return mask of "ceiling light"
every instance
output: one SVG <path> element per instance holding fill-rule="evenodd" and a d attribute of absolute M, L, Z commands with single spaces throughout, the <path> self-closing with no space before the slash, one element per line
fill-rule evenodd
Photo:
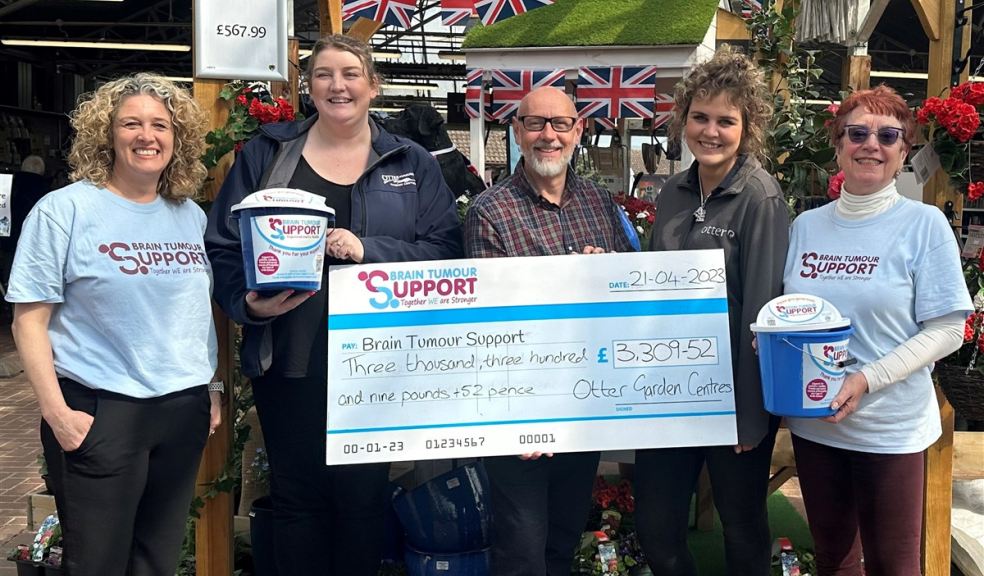
<path fill-rule="evenodd" d="M 42 40 L 13 39 L 0 39 L 0 44 L 8 46 L 47 47 L 62 48 L 90 48 L 124 50 L 186 52 L 190 51 L 191 47 L 187 45 L 114 42 L 92 41 Z"/>
<path fill-rule="evenodd" d="M 439 58 L 443 60 L 452 61 L 463 62 L 466 58 L 464 53 L 459 51 L 442 50 L 438 52 Z"/>
<path fill-rule="evenodd" d="M 163 76 L 164 78 L 173 82 L 192 83 L 194 82 L 194 78 L 190 77 Z M 117 0 L 91 0 L 94 1 L 119 1 Z"/>
<path fill-rule="evenodd" d="M 432 91 L 438 89 L 438 85 L 427 83 L 419 84 L 395 82 L 382 83 L 381 88 L 398 89 L 404 89 L 426 91 Z"/>
<path fill-rule="evenodd" d="M 398 50 L 393 51 L 385 50 L 375 50 L 371 53 L 374 59 L 385 60 L 398 59 L 402 56 L 402 52 Z M 310 56 L 312 52 L 312 49 L 300 49 L 298 52 L 298 59 L 304 59 Z"/>
<path fill-rule="evenodd" d="M 924 80 L 928 78 L 928 74 L 923 72 L 912 72 L 890 71 L 870 71 L 869 76 L 873 78 L 887 78 L 910 79 L 922 79 Z M 977 82 L 984 81 L 984 77 L 980 76 L 970 76 L 969 80 Z"/>

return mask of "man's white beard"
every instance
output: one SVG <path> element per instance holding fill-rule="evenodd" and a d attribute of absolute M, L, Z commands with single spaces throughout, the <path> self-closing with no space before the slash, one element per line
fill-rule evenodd
<path fill-rule="evenodd" d="M 526 163 L 534 172 L 540 176 L 549 178 L 558 176 L 566 172 L 571 160 L 573 151 L 566 154 L 562 153 L 561 157 L 556 160 L 548 160 L 537 158 L 534 153 L 529 155 L 525 158 Z"/>

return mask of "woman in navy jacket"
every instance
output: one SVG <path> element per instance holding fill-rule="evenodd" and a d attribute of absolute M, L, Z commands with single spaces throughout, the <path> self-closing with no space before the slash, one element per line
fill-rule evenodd
<path fill-rule="evenodd" d="M 374 575 L 378 572 L 383 513 L 387 502 L 388 464 L 326 466 L 325 445 L 327 360 L 326 339 L 327 292 L 283 292 L 270 296 L 247 290 L 238 228 L 229 217 L 231 207 L 256 190 L 278 187 L 296 188 L 323 195 L 336 212 L 336 228 L 327 236 L 325 274 L 330 264 L 411 261 L 457 258 L 462 255 L 460 228 L 452 194 L 442 177 L 437 161 L 420 146 L 385 132 L 368 118 L 369 103 L 377 96 L 379 83 L 368 46 L 358 40 L 339 35 L 324 37 L 315 46 L 309 62 L 310 93 L 318 114 L 299 123 L 266 125 L 241 151 L 213 206 L 206 233 L 206 249 L 213 264 L 216 301 L 231 318 L 244 326 L 240 361 L 244 375 L 250 377 L 271 466 L 277 564 L 281 574 L 307 573 L 313 553 L 331 574 Z"/>

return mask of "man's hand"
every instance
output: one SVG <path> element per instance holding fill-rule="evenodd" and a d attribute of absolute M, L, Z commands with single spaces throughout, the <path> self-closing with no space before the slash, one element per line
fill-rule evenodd
<path fill-rule="evenodd" d="M 518 456 L 522 460 L 536 460 L 543 456 L 550 458 L 552 459 L 553 453 L 546 452 L 548 453 L 540 452 L 535 452 L 531 453 L 525 453 Z"/>

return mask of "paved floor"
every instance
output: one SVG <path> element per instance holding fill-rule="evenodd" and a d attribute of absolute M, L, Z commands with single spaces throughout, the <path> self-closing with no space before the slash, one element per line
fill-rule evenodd
<path fill-rule="evenodd" d="M 33 392 L 22 371 L 10 377 L 0 377 L 0 576 L 15 574 L 12 564 L 2 560 L 15 542 L 21 542 L 24 536 L 18 537 L 27 527 L 27 495 L 42 488 L 43 484 L 36 461 L 41 449 L 38 433 L 39 414 Z M 4 322 L 0 327 L 0 369 L 20 368 L 8 323 Z"/>

